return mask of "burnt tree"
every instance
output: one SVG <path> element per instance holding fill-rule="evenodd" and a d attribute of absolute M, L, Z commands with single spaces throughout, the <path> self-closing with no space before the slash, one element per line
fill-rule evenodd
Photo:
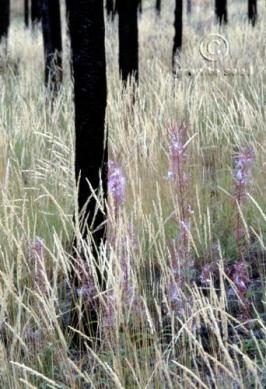
<path fill-rule="evenodd" d="M 71 41 L 73 74 L 74 80 L 75 121 L 76 135 L 75 160 L 76 181 L 79 182 L 78 195 L 79 212 L 83 212 L 86 205 L 86 226 L 81 226 L 84 230 L 84 235 L 87 235 L 88 229 L 92 230 L 93 240 L 98 248 L 105 237 L 105 228 L 98 228 L 106 221 L 102 212 L 98 210 L 96 200 L 93 198 L 87 203 L 92 193 L 88 181 L 95 192 L 99 192 L 101 180 L 102 180 L 104 198 L 107 198 L 107 157 L 105 139 L 105 117 L 107 98 L 106 63 L 105 58 L 103 0 L 69 0 L 69 26 Z"/>
<path fill-rule="evenodd" d="M 175 33 L 174 38 L 173 53 L 172 57 L 173 69 L 175 70 L 176 65 L 176 61 L 179 57 L 181 52 L 182 47 L 183 27 L 183 1 L 181 0 L 176 0 L 175 9 L 175 14 L 174 25 Z"/>
<path fill-rule="evenodd" d="M 24 0 L 24 23 L 26 28 L 30 27 L 29 26 L 29 0 Z"/>
<path fill-rule="evenodd" d="M 132 76 L 134 76 L 136 81 L 138 81 L 139 72 L 138 43 L 138 14 L 139 0 L 117 0 L 117 4 L 119 17 L 119 67 L 122 80 L 126 83 L 128 79 Z"/>
<path fill-rule="evenodd" d="M 158 16 L 161 14 L 161 0 L 156 0 L 156 12 Z"/>
<path fill-rule="evenodd" d="M 227 0 L 215 0 L 215 12 L 216 18 L 218 22 L 220 25 L 229 23 L 228 22 L 228 18 L 227 5 Z"/>
<path fill-rule="evenodd" d="M 42 6 L 41 10 L 42 20 L 42 26 L 44 47 L 45 63 L 45 83 L 47 88 L 52 92 L 58 92 L 62 81 L 63 72 L 62 71 L 62 33 L 61 24 L 60 5 L 59 0 L 42 0 Z"/>
<path fill-rule="evenodd" d="M 108 158 L 107 147 L 107 134 L 105 134 L 105 117 L 107 101 L 107 91 L 105 45 L 104 11 L 103 0 L 68 0 L 68 15 L 72 54 L 72 61 L 74 84 L 75 130 L 76 135 L 75 144 L 75 172 L 78 189 L 79 225 L 85 239 L 88 235 L 89 231 L 92 238 L 92 247 L 94 256 L 96 260 L 101 244 L 105 242 L 106 232 L 106 218 L 105 213 L 99 207 L 93 192 L 100 196 L 104 211 L 107 197 L 107 162 Z M 83 318 L 77 318 L 82 325 L 83 331 L 95 334 L 97 327 L 97 313 L 92 306 L 89 311 L 85 309 Z M 99 273 L 98 274 L 100 285 L 104 284 Z"/>
<path fill-rule="evenodd" d="M 248 17 L 249 23 L 251 23 L 253 27 L 255 27 L 257 19 L 257 0 L 248 0 Z"/>
<path fill-rule="evenodd" d="M 39 22 L 40 24 L 41 18 L 41 0 L 31 0 L 31 19 L 32 27 L 35 28 L 35 27 Z"/>
<path fill-rule="evenodd" d="M 4 49 L 5 51 L 7 46 L 6 46 L 9 28 L 10 20 L 10 0 L 0 0 L 0 43 L 3 43 L 4 47 Z"/>

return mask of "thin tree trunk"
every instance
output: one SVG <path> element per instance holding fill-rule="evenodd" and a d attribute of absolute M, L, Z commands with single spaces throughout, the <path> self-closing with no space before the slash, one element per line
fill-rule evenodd
<path fill-rule="evenodd" d="M 44 46 L 45 62 L 45 83 L 47 88 L 52 92 L 58 92 L 60 88 L 62 81 L 63 72 L 62 71 L 62 39 L 61 24 L 60 5 L 59 0 L 42 0 L 42 25 Z"/>
<path fill-rule="evenodd" d="M 138 57 L 138 0 L 117 0 L 118 5 L 119 23 L 119 66 L 122 80 L 126 83 L 130 76 L 134 76 L 136 81 L 138 81 L 139 70 Z"/>
<path fill-rule="evenodd" d="M 182 47 L 183 24 L 182 15 L 183 17 L 183 1 L 181 0 L 176 0 L 175 13 L 175 19 L 174 23 L 175 33 L 174 39 L 173 54 L 173 67 L 175 72 L 176 63 L 176 59 L 180 56 L 180 54 Z"/>
<path fill-rule="evenodd" d="M 4 46 L 4 51 L 6 51 L 7 47 L 7 41 L 9 28 L 10 20 L 10 0 L 0 0 L 0 44 L 2 43 Z"/>
<path fill-rule="evenodd" d="M 40 23 L 41 19 L 41 12 L 40 1 L 42 0 L 31 0 L 31 18 L 32 28 L 35 28 L 38 23 Z"/>
<path fill-rule="evenodd" d="M 257 0 L 248 0 L 248 15 L 249 23 L 251 23 L 253 27 L 255 27 L 257 19 Z"/>
<path fill-rule="evenodd" d="M 80 222 L 80 226 L 84 239 L 91 230 L 93 252 L 96 259 L 101 245 L 105 241 L 106 233 L 106 215 L 99 209 L 91 188 L 98 196 L 102 195 L 102 204 L 104 210 L 107 197 L 107 136 L 105 136 L 105 117 L 107 101 L 107 91 L 105 47 L 104 10 L 103 0 L 68 0 L 69 26 L 71 41 L 74 82 L 75 122 L 76 133 L 75 162 L 76 179 L 78 186 L 78 200 L 79 212 L 84 214 Z M 97 313 L 93 308 L 88 312 L 89 318 L 83 316 L 82 321 L 83 331 L 95 334 L 97 327 Z M 99 273 L 98 274 L 100 284 L 103 284 Z"/>
<path fill-rule="evenodd" d="M 161 13 L 161 0 L 156 0 L 156 12 L 159 17 Z"/>
<path fill-rule="evenodd" d="M 24 0 L 24 19 L 25 27 L 28 28 L 29 26 L 29 0 Z"/>
<path fill-rule="evenodd" d="M 215 0 L 215 10 L 216 18 L 220 25 L 229 23 L 228 22 L 228 18 L 227 5 L 227 0 Z"/>

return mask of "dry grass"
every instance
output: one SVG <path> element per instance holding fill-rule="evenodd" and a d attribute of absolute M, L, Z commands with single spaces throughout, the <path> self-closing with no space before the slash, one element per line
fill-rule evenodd
<path fill-rule="evenodd" d="M 195 76 L 174 79 L 171 70 L 171 60 L 173 5 L 171 0 L 160 21 L 156 19 L 152 9 L 147 9 L 140 21 L 140 82 L 133 107 L 131 87 L 123 92 L 118 76 L 116 25 L 107 24 L 108 96 L 107 122 L 110 134 L 110 152 L 113 159 L 119 162 L 126 177 L 126 199 L 116 224 L 109 222 L 116 231 L 116 241 L 108 254 L 101 252 L 101 270 L 108 269 L 108 289 L 112 294 L 115 306 L 113 326 L 105 327 L 103 319 L 100 323 L 101 342 L 82 356 L 67 347 L 74 332 L 69 327 L 68 271 L 71 263 L 69 245 L 77 229 L 72 218 L 75 208 L 73 164 L 73 108 L 66 42 L 64 84 L 53 110 L 47 105 L 43 83 L 43 59 L 41 33 L 34 36 L 24 30 L 21 19 L 16 19 L 11 28 L 8 63 L 0 72 L 0 310 L 0 387 L 5 388 L 163 388 L 264 388 L 266 380 L 265 359 L 266 346 L 265 305 L 265 247 L 266 231 L 265 170 L 266 156 L 264 67 L 265 43 L 263 27 L 266 11 L 263 1 L 259 1 L 260 22 L 253 31 L 245 21 L 246 3 L 240 2 L 230 6 L 230 25 L 224 33 L 230 45 L 230 56 L 223 65 L 238 69 L 254 67 L 253 75 L 209 76 L 199 71 L 207 65 L 199 54 L 200 40 L 207 34 L 217 31 L 209 1 L 195 8 L 192 23 L 185 21 L 183 69 L 195 69 Z M 176 315 L 167 300 L 167 290 L 172 274 L 169 266 L 173 251 L 173 241 L 179 237 L 179 204 L 170 182 L 165 179 L 169 168 L 169 124 L 183 122 L 188 127 L 188 137 L 193 137 L 187 152 L 189 183 L 186 201 L 194 209 L 189 237 L 189 256 L 195 260 L 193 275 L 187 275 L 187 285 L 183 287 L 182 314 Z M 225 268 L 238 260 L 234 229 L 236 208 L 234 200 L 233 157 L 236 150 L 247 145 L 254 146 L 255 160 L 248 197 L 242 211 L 245 236 L 242 244 L 251 279 L 248 297 L 253 306 L 249 323 L 245 325 L 234 312 L 228 291 L 231 283 Z M 130 282 L 134 292 L 130 302 L 125 303 L 121 291 L 122 260 L 130 261 Z M 44 240 L 44 267 L 41 272 L 42 288 L 39 282 L 31 243 L 39 236 Z M 216 261 L 217 269 L 208 288 L 203 288 L 198 281 L 203 265 L 212 261 Z M 93 266 L 88 243 L 83 242 L 89 265 Z M 139 316 L 134 307 L 134 295 L 141 306 Z M 129 225 L 134 229 L 134 240 L 128 231 Z"/>

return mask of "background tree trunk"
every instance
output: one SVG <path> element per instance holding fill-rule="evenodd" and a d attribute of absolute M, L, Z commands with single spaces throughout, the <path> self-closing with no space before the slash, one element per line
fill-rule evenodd
<path fill-rule="evenodd" d="M 25 27 L 28 28 L 29 26 L 29 0 L 24 0 L 24 19 Z"/>
<path fill-rule="evenodd" d="M 62 70 L 62 39 L 61 24 L 60 5 L 59 0 L 42 0 L 42 25 L 44 46 L 45 62 L 45 85 L 49 88 L 51 92 L 58 92 L 61 84 L 63 75 Z"/>
<path fill-rule="evenodd" d="M 228 18 L 227 5 L 227 0 L 215 0 L 215 10 L 216 18 L 220 25 L 229 23 L 228 22 Z"/>
<path fill-rule="evenodd" d="M 175 72 L 175 70 L 177 57 L 179 57 L 182 47 L 183 24 L 182 18 L 183 14 L 183 1 L 181 0 L 176 0 L 175 13 L 175 19 L 174 23 L 175 33 L 174 39 L 173 54 L 173 68 Z"/>
<path fill-rule="evenodd" d="M 40 1 L 42 0 L 31 0 L 31 16 L 32 28 L 34 28 L 41 20 L 41 10 Z"/>
<path fill-rule="evenodd" d="M 256 24 L 257 18 L 257 0 L 248 0 L 248 16 L 249 22 L 252 24 L 253 28 Z"/>
<path fill-rule="evenodd" d="M 130 76 L 134 76 L 138 82 L 138 71 L 139 73 L 138 57 L 138 0 L 117 0 L 119 19 L 119 66 L 122 80 L 126 83 Z"/>
<path fill-rule="evenodd" d="M 156 0 L 156 12 L 158 16 L 161 14 L 161 0 Z"/>
<path fill-rule="evenodd" d="M 9 29 L 10 19 L 10 0 L 0 0 L 0 43 L 3 43 L 5 46 L 4 50 L 6 50 L 7 46 L 6 47 L 8 34 Z"/>

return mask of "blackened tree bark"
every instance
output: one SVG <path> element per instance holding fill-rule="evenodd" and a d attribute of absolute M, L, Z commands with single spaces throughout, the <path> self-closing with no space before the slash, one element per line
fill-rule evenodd
<path fill-rule="evenodd" d="M 42 26 L 44 46 L 45 62 L 45 83 L 47 87 L 52 92 L 58 92 L 62 81 L 63 72 L 62 71 L 62 35 L 61 24 L 60 5 L 59 0 L 42 0 Z"/>
<path fill-rule="evenodd" d="M 79 221 L 81 230 L 85 239 L 90 229 L 93 240 L 92 245 L 95 258 L 101 245 L 105 241 L 106 231 L 106 216 L 99 208 L 93 194 L 93 190 L 98 196 L 102 195 L 103 209 L 105 209 L 104 204 L 107 198 L 107 134 L 105 137 L 105 117 L 107 101 L 107 90 L 105 48 L 104 11 L 103 0 L 68 0 L 69 28 L 71 41 L 74 85 L 75 119 L 76 136 L 75 155 L 75 170 L 78 187 L 78 204 L 81 217 Z M 83 332 L 95 333 L 97 326 L 97 314 L 93 308 L 88 313 L 89 319 L 84 316 L 82 320 Z M 101 285 L 103 280 L 99 279 Z M 94 325 L 90 322 L 94 321 Z"/>
<path fill-rule="evenodd" d="M 139 72 L 138 55 L 138 7 L 139 3 L 138 0 L 117 0 L 117 4 L 119 17 L 119 66 L 122 80 L 126 83 L 130 76 L 134 76 L 136 81 L 138 81 Z"/>
<path fill-rule="evenodd" d="M 39 22 L 40 24 L 41 18 L 41 0 L 31 0 L 31 17 L 32 27 L 35 28 L 35 27 Z"/>
<path fill-rule="evenodd" d="M 248 16 L 249 22 L 252 24 L 253 28 L 256 24 L 257 18 L 257 0 L 248 0 Z"/>
<path fill-rule="evenodd" d="M 176 0 L 175 11 L 174 29 L 175 29 L 174 41 L 173 50 L 173 59 L 172 57 L 173 63 L 173 67 L 175 71 L 176 60 L 178 56 L 179 57 L 182 47 L 183 26 L 183 1 L 181 0 Z"/>
<path fill-rule="evenodd" d="M 29 26 L 29 0 L 24 0 L 24 19 L 25 27 L 28 28 Z"/>
<path fill-rule="evenodd" d="M 228 22 L 228 18 L 227 5 L 227 0 L 215 0 L 215 12 L 216 18 L 220 25 L 229 23 Z"/>
<path fill-rule="evenodd" d="M 161 14 L 161 0 L 156 0 L 156 12 L 158 16 Z"/>
<path fill-rule="evenodd" d="M 0 0 L 0 43 L 3 43 L 5 46 L 5 50 L 6 48 L 6 44 L 8 35 L 10 20 L 10 0 Z"/>

